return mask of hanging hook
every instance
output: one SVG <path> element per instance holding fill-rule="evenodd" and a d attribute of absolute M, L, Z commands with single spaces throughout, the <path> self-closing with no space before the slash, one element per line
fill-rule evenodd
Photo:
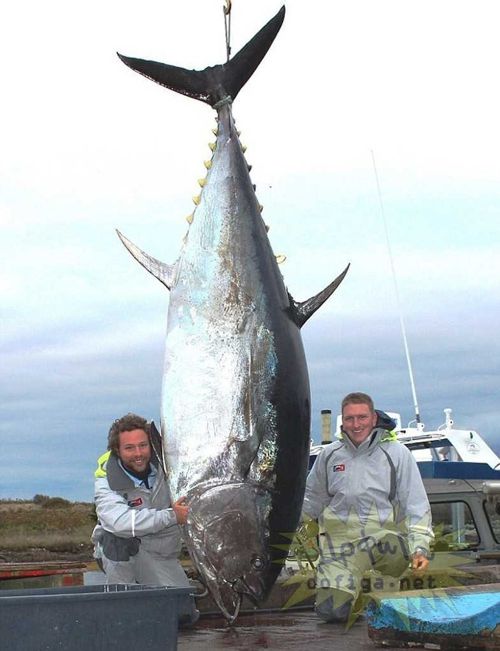
<path fill-rule="evenodd" d="M 231 38 L 231 18 L 232 0 L 225 0 L 225 4 L 223 7 L 225 33 L 226 47 L 227 61 L 229 61 L 231 52 L 230 40 Z"/>

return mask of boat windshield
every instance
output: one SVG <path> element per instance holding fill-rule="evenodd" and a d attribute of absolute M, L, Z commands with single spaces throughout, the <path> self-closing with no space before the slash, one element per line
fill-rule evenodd
<path fill-rule="evenodd" d="M 460 500 L 454 501 L 433 502 L 431 505 L 433 525 L 435 535 L 435 539 L 433 547 L 434 551 L 458 551 L 477 548 L 480 541 L 479 533 L 469 506 L 466 502 Z"/>
<path fill-rule="evenodd" d="M 496 542 L 500 544 L 500 500 L 491 501 L 489 500 L 485 502 L 484 507 L 489 524 Z"/>

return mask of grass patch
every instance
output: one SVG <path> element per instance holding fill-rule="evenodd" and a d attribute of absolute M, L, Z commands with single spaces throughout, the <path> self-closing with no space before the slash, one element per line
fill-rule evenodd
<path fill-rule="evenodd" d="M 18 552 L 35 548 L 42 548 L 50 551 L 72 553 L 91 547 L 90 537 L 96 521 L 94 505 L 89 503 L 75 502 L 70 502 L 61 498 L 50 498 L 46 496 L 34 496 L 37 498 L 41 497 L 45 499 L 36 501 L 16 500 L 0 500 L 0 551 L 14 551 Z"/>

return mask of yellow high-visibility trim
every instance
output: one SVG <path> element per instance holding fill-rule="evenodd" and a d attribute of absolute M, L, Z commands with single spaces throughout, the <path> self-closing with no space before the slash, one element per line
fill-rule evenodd
<path fill-rule="evenodd" d="M 97 464 L 98 464 L 94 474 L 95 478 L 102 478 L 107 476 L 106 468 L 107 464 L 111 451 L 107 451 L 98 458 Z"/>
<path fill-rule="evenodd" d="M 387 431 L 385 435 L 380 439 L 380 442 L 393 442 L 398 440 L 396 431 L 392 430 L 394 431 Z"/>

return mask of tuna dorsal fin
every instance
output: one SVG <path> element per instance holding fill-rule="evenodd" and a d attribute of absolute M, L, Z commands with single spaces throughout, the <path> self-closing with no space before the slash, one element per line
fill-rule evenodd
<path fill-rule="evenodd" d="M 275 38 L 284 20 L 285 10 L 284 5 L 280 10 L 231 60 L 224 64 L 206 68 L 200 71 L 187 69 L 153 61 L 127 57 L 118 53 L 119 58 L 129 67 L 150 79 L 174 91 L 207 103 L 213 106 L 218 102 L 228 97 L 234 100 L 239 91 L 245 84 L 259 65 Z"/>
<path fill-rule="evenodd" d="M 170 290 L 175 280 L 177 265 L 169 265 L 162 262 L 144 252 L 124 236 L 118 229 L 116 232 L 124 245 L 133 257 L 149 272 Z"/>
<path fill-rule="evenodd" d="M 343 280 L 351 264 L 348 264 L 341 274 L 331 283 L 324 289 L 316 295 L 303 302 L 299 303 L 295 302 L 291 297 L 293 319 L 299 328 L 303 326 L 304 324 L 315 312 L 334 292 Z"/>

